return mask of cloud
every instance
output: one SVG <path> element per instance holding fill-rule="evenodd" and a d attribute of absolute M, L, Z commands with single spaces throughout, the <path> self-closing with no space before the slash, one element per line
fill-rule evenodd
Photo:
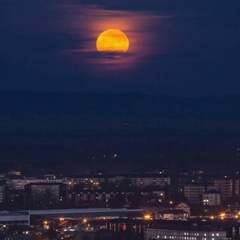
<path fill-rule="evenodd" d="M 91 75 L 94 71 L 98 72 L 95 74 L 102 74 L 102 71 L 122 70 L 138 68 L 142 58 L 158 53 L 163 53 L 167 50 L 168 36 L 166 29 L 162 27 L 164 21 L 166 21 L 172 16 L 165 16 L 157 15 L 147 12 L 138 11 L 134 12 L 125 10 L 113 10 L 103 9 L 95 5 L 83 5 L 79 4 L 75 5 L 73 4 L 67 6 L 67 15 L 69 16 L 67 24 L 69 25 L 68 31 L 79 38 L 79 45 L 71 49 L 66 50 L 66 54 L 68 53 L 70 59 L 73 55 L 73 59 L 79 61 L 79 64 L 85 64 L 85 70 L 90 69 Z M 111 28 L 115 28 L 119 29 L 125 33 L 129 39 L 130 45 L 128 52 L 122 58 L 116 59 L 105 58 L 100 56 L 95 47 L 97 37 L 103 31 Z M 157 28 L 162 34 L 155 33 Z"/>

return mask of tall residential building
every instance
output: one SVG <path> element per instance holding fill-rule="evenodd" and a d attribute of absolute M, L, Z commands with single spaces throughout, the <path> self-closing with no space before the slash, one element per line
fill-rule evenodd
<path fill-rule="evenodd" d="M 188 184 L 184 186 L 184 195 L 187 199 L 189 203 L 201 203 L 202 199 L 202 196 L 203 194 L 206 190 L 206 186 L 198 184 Z"/>
<path fill-rule="evenodd" d="M 203 193 L 203 205 L 208 206 L 219 206 L 221 203 L 221 196 L 220 192 L 219 192 L 215 190 L 210 190 Z"/>
<path fill-rule="evenodd" d="M 5 202 L 6 194 L 6 182 L 3 180 L 1 180 L 0 183 L 0 203 L 1 203 Z"/>
<path fill-rule="evenodd" d="M 68 189 L 66 184 L 60 183 L 30 183 L 25 186 L 26 198 L 29 201 L 33 203 L 36 202 L 44 202 L 47 204 L 51 202 L 56 203 L 67 201 L 68 195 Z"/>
<path fill-rule="evenodd" d="M 233 195 L 233 179 L 225 177 L 223 178 L 214 179 L 214 188 L 212 188 L 220 192 L 221 194 L 222 201 L 223 200 L 225 200 L 231 198 Z"/>

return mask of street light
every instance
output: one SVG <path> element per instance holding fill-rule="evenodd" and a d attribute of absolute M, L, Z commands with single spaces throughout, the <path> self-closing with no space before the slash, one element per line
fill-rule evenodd
<path fill-rule="evenodd" d="M 150 220 L 151 219 L 151 215 L 149 214 L 145 214 L 144 216 L 144 220 Z"/>
<path fill-rule="evenodd" d="M 220 216 L 220 217 L 223 221 L 226 215 L 225 213 L 221 213 Z"/>

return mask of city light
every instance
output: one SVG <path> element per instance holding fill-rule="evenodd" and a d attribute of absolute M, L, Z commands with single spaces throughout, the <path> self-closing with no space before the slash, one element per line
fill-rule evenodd
<path fill-rule="evenodd" d="M 49 223 L 46 219 L 43 223 L 44 224 L 43 228 L 46 230 L 48 230 L 50 228 Z"/>
<path fill-rule="evenodd" d="M 221 219 L 223 220 L 226 216 L 226 214 L 225 213 L 221 213 L 220 216 Z"/>
<path fill-rule="evenodd" d="M 144 217 L 145 220 L 150 220 L 151 219 L 151 215 L 149 214 L 145 214 Z"/>
<path fill-rule="evenodd" d="M 87 218 L 83 218 L 82 221 L 85 225 L 87 222 Z"/>

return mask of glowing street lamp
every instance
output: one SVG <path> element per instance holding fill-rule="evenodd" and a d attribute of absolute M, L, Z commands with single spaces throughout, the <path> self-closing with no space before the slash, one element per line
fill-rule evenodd
<path fill-rule="evenodd" d="M 226 214 L 225 213 L 221 213 L 220 216 L 221 219 L 223 220 L 226 216 Z"/>
<path fill-rule="evenodd" d="M 144 216 L 144 220 L 150 220 L 151 219 L 151 215 L 149 214 L 145 214 Z"/>
<path fill-rule="evenodd" d="M 47 230 L 50 228 L 49 223 L 46 219 L 43 223 L 44 224 L 43 227 L 46 231 Z"/>
<path fill-rule="evenodd" d="M 85 225 L 87 222 L 87 218 L 83 218 L 85 219 L 82 219 L 82 221 Z"/>

